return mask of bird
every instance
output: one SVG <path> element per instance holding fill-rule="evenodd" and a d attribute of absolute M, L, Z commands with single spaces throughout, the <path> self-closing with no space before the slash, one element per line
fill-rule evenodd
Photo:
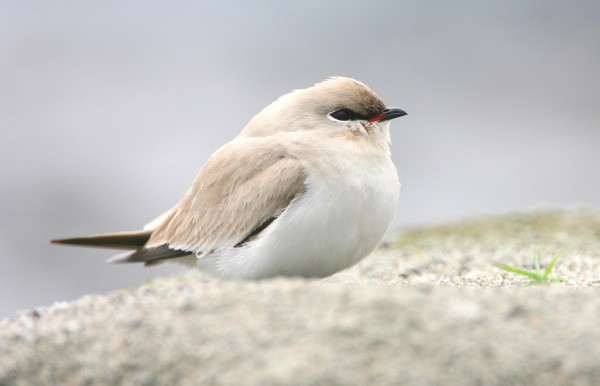
<path fill-rule="evenodd" d="M 289 277 L 323 278 L 354 265 L 375 249 L 387 230 L 398 204 L 400 185 L 397 171 L 390 154 L 390 120 L 408 114 L 400 108 L 387 107 L 375 92 L 362 82 L 349 77 L 333 76 L 308 88 L 297 89 L 278 98 L 252 118 L 239 135 L 216 151 L 201 169 L 191 186 L 175 206 L 146 225 L 142 230 L 51 240 L 55 244 L 100 247 L 129 250 L 108 260 L 112 263 L 143 263 L 148 266 L 166 262 L 174 262 L 197 268 L 209 276 L 226 280 L 259 280 L 278 276 Z"/>

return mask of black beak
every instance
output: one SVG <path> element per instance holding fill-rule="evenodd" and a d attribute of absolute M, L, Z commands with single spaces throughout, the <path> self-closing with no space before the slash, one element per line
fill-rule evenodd
<path fill-rule="evenodd" d="M 369 119 L 368 121 L 371 122 L 375 122 L 379 121 L 380 122 L 389 120 L 403 116 L 408 114 L 406 112 L 398 108 L 393 107 L 391 108 L 387 108 L 382 111 L 382 113 L 376 116 Z"/>

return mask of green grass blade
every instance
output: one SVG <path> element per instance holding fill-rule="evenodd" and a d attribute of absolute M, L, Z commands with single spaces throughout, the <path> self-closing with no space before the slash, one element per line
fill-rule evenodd
<path fill-rule="evenodd" d="M 548 278 L 552 271 L 556 263 L 560 257 L 561 255 L 560 251 L 559 253 L 557 253 L 550 263 L 546 268 L 544 274 L 544 279 L 548 279 Z"/>
<path fill-rule="evenodd" d="M 543 279 L 539 273 L 529 271 L 514 267 L 499 263 L 496 263 L 495 266 L 506 271 L 517 274 L 523 276 L 529 277 L 531 279 L 535 281 L 539 281 Z"/>

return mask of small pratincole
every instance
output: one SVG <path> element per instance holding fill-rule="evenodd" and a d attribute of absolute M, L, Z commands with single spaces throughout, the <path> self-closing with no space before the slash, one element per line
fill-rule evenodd
<path fill-rule="evenodd" d="M 396 169 L 391 160 L 389 146 L 390 137 L 389 130 L 390 120 L 407 114 L 401 109 L 387 107 L 373 91 L 359 81 L 344 77 L 333 77 L 311 87 L 294 91 L 281 97 L 257 114 L 234 139 L 216 151 L 200 171 L 194 182 L 175 207 L 160 216 L 138 231 L 53 240 L 53 243 L 113 248 L 131 250 L 108 261 L 115 262 L 141 262 L 149 265 L 170 261 L 196 266 L 203 271 L 224 279 L 258 279 L 279 276 L 325 277 L 351 266 L 371 252 L 384 235 L 397 205 L 400 186 Z"/>

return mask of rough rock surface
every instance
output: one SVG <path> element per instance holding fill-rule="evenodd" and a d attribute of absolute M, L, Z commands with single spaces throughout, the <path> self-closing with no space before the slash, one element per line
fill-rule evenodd
<path fill-rule="evenodd" d="M 195 274 L 153 280 L 133 289 L 126 289 L 103 295 L 89 295 L 69 304 L 61 303 L 42 309 L 31 310 L 0 322 L 0 385 L 60 384 L 123 385 L 189 384 L 246 385 L 384 385 L 401 384 L 428 385 L 600 385 L 600 252 L 600 216 L 591 212 L 582 210 L 514 215 L 473 220 L 403 233 L 397 241 L 379 250 L 356 267 L 323 280 L 276 279 L 258 282 L 225 282 L 200 280 Z M 546 264 L 555 253 L 563 252 L 554 272 L 565 281 L 549 286 L 526 286 L 527 280 L 494 268 L 493 262 L 527 267 L 538 250 Z"/>

